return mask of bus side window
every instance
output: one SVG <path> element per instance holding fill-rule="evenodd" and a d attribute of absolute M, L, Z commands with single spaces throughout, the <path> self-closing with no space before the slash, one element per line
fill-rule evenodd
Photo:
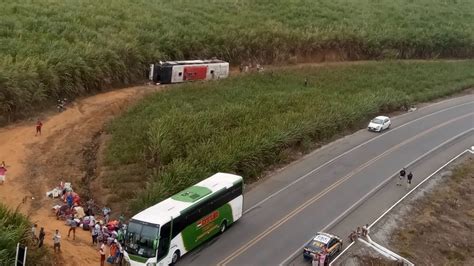
<path fill-rule="evenodd" d="M 158 247 L 158 252 L 157 259 L 158 261 L 162 258 L 168 254 L 169 247 L 170 241 L 170 222 L 167 223 L 161 227 L 160 233 L 160 237 Z"/>

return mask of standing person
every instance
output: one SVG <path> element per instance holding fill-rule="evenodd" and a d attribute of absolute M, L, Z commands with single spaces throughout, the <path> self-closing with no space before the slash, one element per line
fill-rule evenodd
<path fill-rule="evenodd" d="M 7 169 L 6 170 L 5 166 L 1 165 L 0 168 L 0 181 L 3 186 L 3 182 L 4 183 L 6 179 L 6 175 Z"/>
<path fill-rule="evenodd" d="M 61 236 L 58 229 L 57 230 L 56 228 L 55 233 L 53 237 L 54 248 L 55 254 L 57 249 L 57 252 L 61 252 L 60 248 L 60 244 Z"/>
<path fill-rule="evenodd" d="M 103 213 L 106 226 L 107 225 L 109 221 L 111 209 L 107 207 L 105 207 L 102 209 Z"/>
<path fill-rule="evenodd" d="M 312 265 L 313 266 L 319 266 L 319 254 L 315 253 L 313 256 Z"/>
<path fill-rule="evenodd" d="M 123 213 L 119 216 L 118 220 L 119 218 L 119 227 L 123 226 L 121 225 L 125 223 L 125 215 L 124 217 Z"/>
<path fill-rule="evenodd" d="M 37 225 L 36 223 L 34 224 L 33 225 L 31 229 L 32 237 L 32 239 L 35 241 L 39 240 L 38 239 L 36 235 L 36 231 Z"/>
<path fill-rule="evenodd" d="M 116 243 L 118 247 L 118 257 L 116 262 L 118 265 L 122 265 L 122 262 L 124 254 L 123 246 L 119 243 L 121 242 L 116 242 Z"/>
<path fill-rule="evenodd" d="M 100 220 L 98 226 L 98 234 L 97 241 L 99 246 L 101 246 L 99 245 L 105 241 L 105 238 L 103 232 L 102 224 L 103 224 L 102 220 Z M 97 225 L 96 226 L 97 228 Z"/>
<path fill-rule="evenodd" d="M 75 234 L 77 226 L 78 225 L 75 219 L 74 220 L 74 216 L 75 215 L 71 214 L 70 227 L 69 231 L 68 232 L 68 236 L 67 236 L 69 239 L 71 231 L 73 232 L 73 240 L 75 240 Z"/>
<path fill-rule="evenodd" d="M 72 192 L 67 192 L 66 201 L 69 208 L 72 208 L 73 204 L 73 197 Z"/>
<path fill-rule="evenodd" d="M 41 135 L 41 130 L 43 125 L 40 119 L 38 119 L 36 125 L 36 132 L 35 136 L 40 135 Z"/>
<path fill-rule="evenodd" d="M 98 222 L 95 222 L 95 224 L 92 228 L 91 226 L 92 234 L 91 232 L 92 236 L 92 244 L 95 245 L 93 244 L 98 244 L 97 240 L 100 230 L 100 226 Z"/>
<path fill-rule="evenodd" d="M 356 234 L 357 232 L 357 237 L 360 237 L 362 234 L 362 230 L 360 226 L 358 228 L 357 226 Z"/>
<path fill-rule="evenodd" d="M 407 175 L 407 189 L 408 189 L 410 188 L 413 176 L 412 172 L 408 172 L 410 173 Z"/>
<path fill-rule="evenodd" d="M 326 250 L 323 250 L 319 256 L 319 265 L 323 266 L 325 265 L 327 253 Z"/>
<path fill-rule="evenodd" d="M 405 178 L 406 173 L 406 169 L 404 166 L 401 171 L 400 169 L 399 178 L 399 180 L 397 184 L 399 186 L 401 186 L 404 178 Z"/>
<path fill-rule="evenodd" d="M 369 225 L 367 224 L 363 226 L 362 229 L 362 235 L 365 237 L 367 237 L 369 230 Z"/>
<path fill-rule="evenodd" d="M 307 86 L 308 84 L 308 80 L 306 77 L 304 81 L 304 86 Z"/>
<path fill-rule="evenodd" d="M 104 266 L 105 260 L 105 245 L 102 241 L 102 243 L 99 250 L 100 258 L 100 265 L 103 266 Z"/>
<path fill-rule="evenodd" d="M 43 244 L 43 243 L 45 236 L 44 228 L 42 226 L 39 233 L 39 239 L 38 248 L 40 248 Z"/>
<path fill-rule="evenodd" d="M 116 243 L 116 240 L 115 240 L 111 242 L 109 250 L 109 253 L 112 258 L 112 262 L 114 262 L 117 258 L 118 247 Z"/>
<path fill-rule="evenodd" d="M 356 231 L 352 231 L 350 235 L 349 236 L 349 237 L 351 241 L 352 242 L 353 242 L 357 239 L 357 235 Z"/>

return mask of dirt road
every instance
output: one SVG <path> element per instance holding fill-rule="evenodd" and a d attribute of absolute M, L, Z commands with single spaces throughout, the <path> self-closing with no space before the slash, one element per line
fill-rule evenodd
<path fill-rule="evenodd" d="M 63 221 L 56 220 L 51 208 L 55 203 L 52 199 L 46 198 L 45 193 L 62 181 L 72 181 L 73 185 L 82 182 L 90 182 L 90 172 L 94 170 L 94 166 L 87 165 L 87 159 L 95 136 L 99 135 L 105 123 L 138 99 L 150 92 L 157 91 L 159 87 L 134 87 L 100 94 L 74 102 L 63 113 L 51 113 L 32 118 L 30 122 L 22 122 L 0 129 L 0 161 L 5 161 L 8 170 L 5 184 L 0 186 L 0 201 L 12 208 L 19 206 L 22 213 L 29 215 L 33 222 L 37 222 L 39 227 L 44 227 L 46 232 L 45 242 L 48 246 L 52 246 L 52 236 L 55 229 L 59 229 L 62 235 L 62 254 L 56 257 L 57 265 L 99 265 L 99 256 L 97 250 L 91 244 L 90 232 L 77 230 L 76 240 L 68 239 L 67 234 L 68 229 Z M 35 121 L 39 118 L 44 124 L 41 136 L 35 136 Z"/>

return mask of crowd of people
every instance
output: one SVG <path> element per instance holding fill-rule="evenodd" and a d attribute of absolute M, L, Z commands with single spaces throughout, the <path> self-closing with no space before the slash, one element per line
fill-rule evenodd
<path fill-rule="evenodd" d="M 69 227 L 67 238 L 72 238 L 74 241 L 76 237 L 76 230 L 81 229 L 85 231 L 89 231 L 91 235 L 91 244 L 97 248 L 100 256 L 101 265 L 104 265 L 106 261 L 110 264 L 119 264 L 122 262 L 124 253 L 122 246 L 124 244 L 126 228 L 125 218 L 122 214 L 117 220 L 110 220 L 111 209 L 107 207 L 102 208 L 99 213 L 95 213 L 98 209 L 92 199 L 85 203 L 85 211 L 81 204 L 81 199 L 79 195 L 73 191 L 71 183 L 62 183 L 51 191 L 47 192 L 47 196 L 60 199 L 61 205 L 55 205 L 53 209 L 56 215 L 57 219 L 65 220 L 65 224 Z M 61 235 L 57 229 L 53 237 L 54 251 L 59 253 L 61 249 Z M 42 246 L 44 236 L 41 240 L 41 234 L 40 232 L 39 242 Z M 36 225 L 32 230 L 36 239 L 35 231 Z M 106 256 L 107 252 L 108 249 L 108 256 Z"/>
<path fill-rule="evenodd" d="M 351 232 L 351 233 L 349 236 L 350 241 L 352 242 L 356 241 L 359 237 L 367 237 L 369 233 L 369 226 L 367 223 L 366 225 L 357 227 L 357 229 Z"/>

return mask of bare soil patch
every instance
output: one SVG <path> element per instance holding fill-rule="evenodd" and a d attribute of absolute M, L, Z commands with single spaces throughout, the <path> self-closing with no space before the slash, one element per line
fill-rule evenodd
<path fill-rule="evenodd" d="M 29 216 L 33 222 L 37 222 L 40 227 L 44 227 L 46 233 L 45 242 L 46 246 L 52 246 L 52 236 L 55 229 L 59 229 L 63 239 L 61 254 L 55 254 L 51 261 L 51 265 L 99 265 L 99 256 L 96 249 L 91 244 L 90 232 L 77 229 L 75 241 L 67 238 L 67 228 L 62 220 L 57 220 L 50 208 L 58 202 L 45 197 L 45 193 L 57 185 L 61 181 L 72 182 L 75 190 L 85 199 L 92 196 L 98 203 L 103 202 L 108 195 L 108 191 L 102 188 L 101 183 L 97 180 L 100 175 L 100 154 L 103 137 L 103 128 L 105 123 L 148 93 L 159 89 L 159 87 L 134 87 L 100 94 L 77 101 L 69 106 L 65 112 L 42 116 L 44 126 L 42 135 L 35 138 L 33 121 L 22 122 L 0 129 L 0 159 L 5 161 L 8 169 L 6 183 L 0 186 L 0 200 L 13 208 L 20 206 L 20 210 Z"/>
<path fill-rule="evenodd" d="M 402 202 L 372 228 L 371 235 L 373 240 L 413 262 L 416 265 L 474 265 L 474 243 L 472 239 L 474 235 L 474 154 L 469 154 L 461 157 L 446 167 L 421 186 L 415 192 Z M 337 261 L 335 265 L 353 266 L 360 265 L 397 265 L 397 262 L 384 257 L 378 252 L 358 241 Z"/>
<path fill-rule="evenodd" d="M 404 222 L 394 231 L 390 243 L 401 255 L 406 257 L 416 264 L 425 265 L 474 265 L 474 224 L 474 156 L 470 155 L 463 163 L 452 170 L 444 173 L 439 185 L 423 197 L 414 201 L 409 214 L 404 216 Z"/>

